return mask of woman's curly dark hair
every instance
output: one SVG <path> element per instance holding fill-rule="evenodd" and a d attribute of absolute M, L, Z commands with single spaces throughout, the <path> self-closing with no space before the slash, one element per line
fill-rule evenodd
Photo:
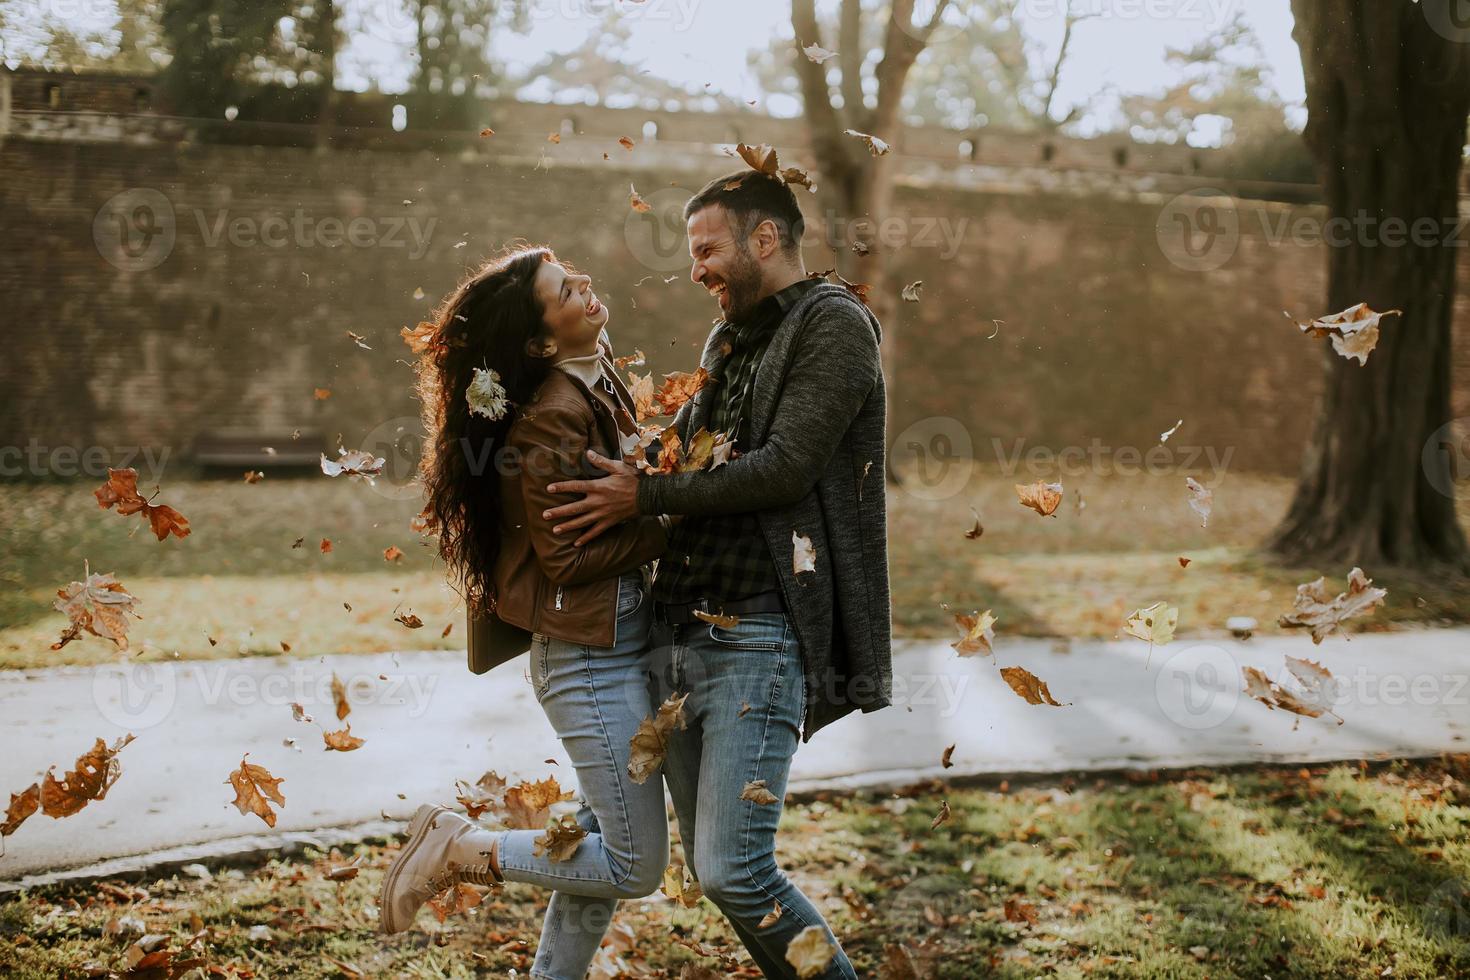
<path fill-rule="evenodd" d="M 438 553 L 448 566 L 451 579 L 472 610 L 481 611 L 494 601 L 493 572 L 501 541 L 501 495 L 497 461 L 519 406 L 526 404 L 550 371 L 550 360 L 530 354 L 528 343 L 544 336 L 543 309 L 532 288 L 541 264 L 557 260 L 546 247 L 519 247 L 500 255 L 466 279 L 441 305 L 433 322 L 433 330 L 417 367 L 417 387 L 426 434 L 419 475 L 428 500 L 422 516 L 438 533 Z M 466 393 L 476 368 L 496 370 L 511 407 L 498 421 L 470 413 Z"/>

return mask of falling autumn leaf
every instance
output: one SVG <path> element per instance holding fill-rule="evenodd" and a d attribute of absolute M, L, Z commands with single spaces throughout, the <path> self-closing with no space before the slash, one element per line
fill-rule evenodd
<path fill-rule="evenodd" d="M 758 929 L 763 930 L 770 927 L 780 920 L 783 913 L 782 907 L 779 901 L 775 901 L 772 910 L 765 915 L 757 926 Z"/>
<path fill-rule="evenodd" d="M 480 129 L 479 136 L 481 138 L 486 138 L 495 135 L 495 131 L 488 127 Z"/>
<path fill-rule="evenodd" d="M 993 655 L 991 644 L 994 638 L 993 627 L 997 621 L 989 609 L 983 613 L 954 615 L 955 623 L 961 634 L 960 638 L 950 644 L 960 656 L 969 656 L 982 652 L 989 657 Z"/>
<path fill-rule="evenodd" d="M 852 129 L 846 129 L 844 134 L 861 140 L 866 144 L 869 151 L 874 157 L 885 155 L 891 150 L 889 144 L 881 138 Z"/>
<path fill-rule="evenodd" d="M 1324 714 L 1332 714 L 1341 726 L 1344 720 L 1324 705 L 1307 700 L 1315 696 L 1320 698 L 1320 689 L 1308 692 L 1305 698 L 1272 681 L 1261 671 L 1253 667 L 1247 666 L 1242 668 L 1245 681 L 1244 693 L 1273 710 L 1279 709 L 1304 717 L 1317 718 Z"/>
<path fill-rule="evenodd" d="M 785 958 L 795 969 L 799 978 L 805 979 L 819 975 L 825 970 L 835 954 L 835 950 L 822 926 L 808 926 L 800 931 L 788 945 Z"/>
<path fill-rule="evenodd" d="M 1355 567 L 1348 573 L 1348 590 L 1333 597 L 1328 594 L 1324 577 L 1298 586 L 1293 610 L 1279 618 L 1279 625 L 1285 628 L 1306 628 L 1311 630 L 1314 644 L 1320 644 L 1324 638 L 1336 631 L 1346 620 L 1369 614 L 1386 599 L 1387 590 L 1372 586 L 1372 580 L 1367 578 L 1360 568 Z"/>
<path fill-rule="evenodd" d="M 109 747 L 103 739 L 96 738 L 93 748 L 77 758 L 72 770 L 67 771 L 63 779 L 57 780 L 49 768 L 44 775 L 39 790 L 40 809 L 43 814 L 55 818 L 67 817 L 75 814 L 92 802 L 102 800 L 121 774 L 121 767 L 116 758 L 118 753 L 134 739 L 134 735 L 126 734 Z"/>
<path fill-rule="evenodd" d="M 422 354 L 438 345 L 435 339 L 436 329 L 434 324 L 422 320 L 412 329 L 405 327 L 400 329 L 400 335 L 411 351 L 416 354 Z"/>
<path fill-rule="evenodd" d="M 825 49 L 816 43 L 802 47 L 802 50 L 805 56 L 811 61 L 817 64 L 821 64 L 830 59 L 836 56 L 836 52 Z"/>
<path fill-rule="evenodd" d="M 700 620 L 726 630 L 734 629 L 740 621 L 738 616 L 706 612 L 702 610 L 694 610 L 693 615 Z"/>
<path fill-rule="evenodd" d="M 614 367 L 619 370 L 623 370 L 629 367 L 636 367 L 643 366 L 646 362 L 646 356 L 642 350 L 635 348 L 633 354 L 614 358 Z"/>
<path fill-rule="evenodd" d="M 331 679 L 331 691 L 334 701 L 337 720 L 345 720 L 350 713 L 351 707 L 345 685 L 334 670 Z"/>
<path fill-rule="evenodd" d="M 748 145 L 740 142 L 736 147 L 736 152 L 753 170 L 773 177 L 779 169 L 779 161 L 775 148 L 766 144 Z"/>
<path fill-rule="evenodd" d="M 1180 556 L 1178 562 L 1181 568 L 1187 568 L 1193 560 L 1187 557 Z"/>
<path fill-rule="evenodd" d="M 1189 493 L 1188 505 L 1202 520 L 1202 527 L 1207 527 L 1213 504 L 1213 491 L 1206 488 L 1191 477 L 1186 477 L 1186 486 Z"/>
<path fill-rule="evenodd" d="M 130 624 L 127 617 L 141 618 L 133 609 L 139 600 L 127 593 L 111 574 L 92 574 L 88 573 L 84 582 L 72 582 L 58 592 L 54 607 L 68 617 L 70 623 L 50 649 L 58 650 L 85 632 L 112 641 L 121 651 L 128 648 L 127 632 Z"/>
<path fill-rule="evenodd" d="M 396 562 L 401 560 L 404 556 L 404 552 L 395 545 L 386 548 L 383 553 L 383 557 L 386 562 Z"/>
<path fill-rule="evenodd" d="M 944 748 L 941 759 L 941 766 L 946 769 L 953 767 L 952 759 L 952 755 L 956 747 L 955 743 Z"/>
<path fill-rule="evenodd" d="M 703 366 L 692 372 L 674 372 L 666 375 L 663 384 L 656 394 L 655 399 L 660 414 L 673 415 L 690 399 L 710 382 L 710 373 Z"/>
<path fill-rule="evenodd" d="M 635 145 L 633 140 L 628 137 L 624 136 L 619 138 L 618 143 L 625 149 L 631 152 L 633 150 Z"/>
<path fill-rule="evenodd" d="M 905 302 L 920 303 L 920 291 L 924 284 L 922 280 L 918 280 L 903 287 L 901 291 L 901 297 Z"/>
<path fill-rule="evenodd" d="M 767 805 L 777 803 L 781 800 L 766 788 L 766 783 L 763 779 L 746 782 L 740 794 L 740 799 L 750 801 L 758 804 Z"/>
<path fill-rule="evenodd" d="M 642 784 L 657 771 L 666 756 L 668 741 L 675 729 L 683 730 L 688 726 L 683 711 L 684 702 L 689 697 L 687 693 L 680 696 L 671 696 L 663 702 L 653 717 L 644 717 L 630 742 L 630 755 L 627 767 L 628 774 L 635 783 Z"/>
<path fill-rule="evenodd" d="M 331 397 L 332 391 L 329 389 L 319 387 L 314 389 L 314 396 L 316 400 L 323 401 Z"/>
<path fill-rule="evenodd" d="M 1176 433 L 1183 424 L 1183 419 L 1179 419 L 1173 427 L 1164 432 L 1160 436 L 1160 443 L 1167 443 L 1168 439 Z"/>
<path fill-rule="evenodd" d="M 506 789 L 503 795 L 501 804 L 497 809 L 497 814 L 508 827 L 519 829 L 542 829 L 548 820 L 550 807 L 555 804 L 572 798 L 572 791 L 562 791 L 554 776 L 541 781 L 524 781 Z"/>
<path fill-rule="evenodd" d="M 327 750 L 345 752 L 356 750 L 365 743 L 364 739 L 351 735 L 349 722 L 344 729 L 331 732 L 322 731 L 323 738 Z"/>
<path fill-rule="evenodd" d="M 423 621 L 415 614 L 410 612 L 406 613 L 398 613 L 393 620 L 410 629 L 418 629 L 423 627 Z"/>
<path fill-rule="evenodd" d="M 642 213 L 647 213 L 652 211 L 652 206 L 643 199 L 641 195 L 637 192 L 636 187 L 630 184 L 630 206 L 635 212 Z"/>
<path fill-rule="evenodd" d="M 943 824 L 949 821 L 952 815 L 952 811 L 947 801 L 941 801 L 941 807 L 939 812 L 933 819 L 931 823 L 931 831 L 936 829 Z"/>
<path fill-rule="evenodd" d="M 175 509 L 166 505 L 153 505 L 137 492 L 137 471 L 131 468 L 121 469 L 108 468 L 108 481 L 93 492 L 101 509 L 108 510 L 115 506 L 119 515 L 126 516 L 141 514 L 148 523 L 158 540 L 162 541 L 171 534 L 179 538 L 187 537 L 190 533 L 189 521 Z"/>
<path fill-rule="evenodd" d="M 284 806 L 285 800 L 279 789 L 279 785 L 285 779 L 273 777 L 265 767 L 250 763 L 243 756 L 240 767 L 229 775 L 228 782 L 236 791 L 236 798 L 233 802 L 242 814 L 256 813 L 268 826 L 275 827 L 277 815 L 270 809 L 269 802 L 273 802 L 278 806 Z"/>
<path fill-rule="evenodd" d="M 38 811 L 40 804 L 40 783 L 33 783 L 20 793 L 12 793 L 3 823 L 0 823 L 0 837 L 11 836 L 26 819 Z"/>
<path fill-rule="evenodd" d="M 1149 657 L 1146 661 L 1146 668 L 1150 662 L 1153 646 L 1167 644 L 1173 640 L 1179 616 L 1179 610 L 1161 601 L 1130 613 L 1125 623 L 1125 633 L 1150 643 Z"/>
<path fill-rule="evenodd" d="M 1018 666 L 1000 668 L 1001 676 L 1011 688 L 1029 704 L 1033 705 L 1068 706 L 1054 700 L 1046 683 L 1028 671 Z"/>
<path fill-rule="evenodd" d="M 703 896 L 702 889 L 698 882 L 688 875 L 687 870 L 681 866 L 669 865 L 664 872 L 660 890 L 664 895 L 685 908 L 695 908 Z"/>
<path fill-rule="evenodd" d="M 974 525 L 964 533 L 967 540 L 977 540 L 983 536 L 984 530 L 979 514 L 971 507 L 974 518 Z"/>
<path fill-rule="evenodd" d="M 256 470 L 254 471 L 245 471 L 243 475 L 243 479 L 246 484 L 256 484 L 262 481 L 265 477 L 263 471 Z"/>
<path fill-rule="evenodd" d="M 655 405 L 656 391 L 653 384 L 652 373 L 642 377 L 630 372 L 628 376 L 630 393 L 635 403 L 635 412 L 636 420 L 641 423 L 647 418 L 655 416 L 657 412 Z"/>
<path fill-rule="evenodd" d="M 798 576 L 805 572 L 815 572 L 816 553 L 812 540 L 808 537 L 800 534 L 793 530 L 792 534 L 793 552 L 793 574 Z"/>
<path fill-rule="evenodd" d="M 1379 337 L 1379 326 L 1383 317 L 1394 315 L 1403 316 L 1402 311 L 1395 309 L 1376 314 L 1366 303 L 1360 303 L 1339 313 L 1303 322 L 1295 320 L 1289 313 L 1284 314 L 1295 323 L 1303 333 L 1314 338 L 1330 337 L 1334 350 L 1345 359 L 1356 359 L 1361 366 L 1365 365 L 1368 357 L 1376 347 Z"/>
<path fill-rule="evenodd" d="M 360 348 L 366 350 L 374 349 L 366 343 L 365 337 L 349 330 L 345 332 L 346 336 L 350 339 Z"/>
<path fill-rule="evenodd" d="M 1014 485 L 1020 504 L 1033 510 L 1042 516 L 1054 516 L 1063 499 L 1064 491 L 1062 483 L 1048 483 L 1043 480 L 1030 485 Z"/>
<path fill-rule="evenodd" d="M 507 784 L 506 780 L 493 771 L 487 771 L 473 786 L 461 780 L 456 780 L 457 793 L 456 800 L 465 807 L 468 815 L 472 819 L 477 819 L 486 811 L 503 807 Z"/>
<path fill-rule="evenodd" d="M 326 554 L 333 552 L 333 544 L 330 538 L 322 538 L 319 544 L 319 553 Z"/>
<path fill-rule="evenodd" d="M 463 882 L 457 882 L 438 895 L 431 898 L 426 903 L 439 922 L 444 923 L 450 915 L 465 913 L 481 904 L 483 897 L 475 887 Z"/>
<path fill-rule="evenodd" d="M 573 856 L 588 833 L 577 822 L 574 814 L 563 814 L 560 818 L 549 821 L 544 834 L 533 839 L 533 856 L 544 856 L 551 862 L 564 862 Z"/>
<path fill-rule="evenodd" d="M 561 135 L 554 132 L 549 134 L 548 133 L 547 142 L 554 144 L 559 144 L 561 141 Z"/>
<path fill-rule="evenodd" d="M 386 460 L 382 457 L 376 457 L 371 453 L 360 450 L 348 451 L 339 447 L 339 458 L 334 461 L 327 458 L 324 454 L 320 454 L 320 466 L 323 473 L 332 478 L 345 474 L 363 479 L 372 486 L 375 482 L 373 477 L 380 475 Z"/>

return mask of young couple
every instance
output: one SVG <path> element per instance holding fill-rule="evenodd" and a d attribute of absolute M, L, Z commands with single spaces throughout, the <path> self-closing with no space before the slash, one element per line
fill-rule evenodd
<path fill-rule="evenodd" d="M 427 898 L 455 883 L 527 882 L 553 890 L 531 976 L 548 980 L 584 978 L 618 902 L 656 891 L 669 860 L 669 838 L 663 784 L 629 776 L 630 741 L 643 721 L 670 695 L 683 695 L 687 728 L 671 732 L 663 771 L 678 822 L 687 866 L 767 977 L 796 977 L 786 948 L 802 930 L 816 926 L 833 950 L 824 978 L 855 978 L 854 969 L 814 904 L 782 873 L 775 860 L 775 837 L 792 758 L 800 741 L 855 709 L 874 710 L 890 703 L 891 671 L 884 482 L 885 389 L 879 360 L 879 323 L 848 290 L 808 278 L 799 249 L 803 220 L 793 192 L 779 181 L 749 170 L 712 181 L 685 206 L 692 279 L 717 298 L 721 311 L 700 360 L 713 377 L 672 422 L 685 446 L 700 428 L 728 434 L 736 448 L 731 462 L 703 471 L 651 476 L 624 460 L 637 441 L 634 404 L 616 371 L 604 329 L 609 315 L 588 280 L 541 248 L 516 251 L 488 265 L 459 287 L 442 309 L 420 375 L 429 429 L 423 475 L 444 556 L 478 615 L 469 657 L 476 673 L 530 651 L 530 683 L 576 769 L 582 804 L 577 819 L 587 835 L 567 861 L 536 854 L 536 830 L 491 831 L 441 806 L 421 806 L 384 881 L 379 908 L 385 932 L 404 931 Z M 815 569 L 794 572 L 795 535 L 811 540 Z M 774 803 L 741 797 L 751 782 L 763 783 Z M 696 613 L 737 616 L 734 625 L 713 624 Z"/>

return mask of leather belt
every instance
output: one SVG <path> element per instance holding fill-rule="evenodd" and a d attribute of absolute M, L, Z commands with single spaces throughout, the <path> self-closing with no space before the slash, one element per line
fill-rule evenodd
<path fill-rule="evenodd" d="M 703 621 L 693 614 L 697 611 L 712 614 L 740 615 L 767 612 L 787 612 L 780 591 L 769 591 L 741 599 L 721 601 L 702 598 L 688 603 L 668 604 L 655 601 L 653 613 L 657 622 L 674 625 Z"/>

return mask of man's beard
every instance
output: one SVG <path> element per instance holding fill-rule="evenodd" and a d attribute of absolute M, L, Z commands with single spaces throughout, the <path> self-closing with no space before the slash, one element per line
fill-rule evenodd
<path fill-rule="evenodd" d="M 736 261 L 731 271 L 732 275 L 725 280 L 731 307 L 725 319 L 729 322 L 738 322 L 749 316 L 758 304 L 761 284 L 761 274 L 760 267 L 743 243 L 736 248 Z"/>

